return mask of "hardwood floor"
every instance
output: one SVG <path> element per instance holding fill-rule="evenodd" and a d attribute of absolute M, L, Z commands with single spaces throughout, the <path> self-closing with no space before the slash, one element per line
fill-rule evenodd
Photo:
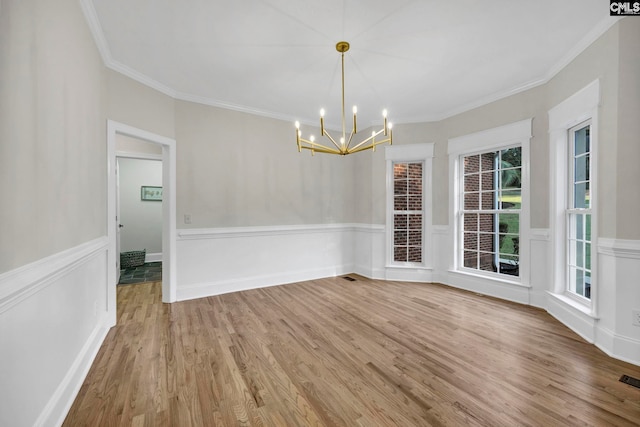
<path fill-rule="evenodd" d="M 354 283 L 339 277 L 235 293 L 167 305 L 160 302 L 161 282 L 118 287 L 118 325 L 110 331 L 65 421 L 64 426 L 418 426 L 561 426 L 568 425 L 627 426 L 640 425 L 640 390 L 618 380 L 623 373 L 640 379 L 640 367 L 614 360 L 573 333 L 544 311 L 438 285 L 375 281 L 353 275 Z"/>

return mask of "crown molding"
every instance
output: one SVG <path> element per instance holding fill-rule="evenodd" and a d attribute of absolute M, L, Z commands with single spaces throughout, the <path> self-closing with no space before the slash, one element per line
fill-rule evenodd
<path fill-rule="evenodd" d="M 192 94 L 180 92 L 160 82 L 113 59 L 96 11 L 91 0 L 80 0 L 81 7 L 90 30 L 105 65 L 109 68 L 175 99 L 241 112 L 274 119 L 291 122 L 297 120 L 293 117 L 285 114 L 258 109 Z M 517 86 L 482 97 L 442 113 L 402 120 L 396 119 L 395 124 L 421 123 L 437 122 L 472 110 L 519 93 L 529 90 L 547 83 L 596 40 L 600 37 L 622 18 L 607 16 L 586 35 L 541 78 L 532 80 Z M 316 126 L 316 123 L 301 121 L 305 125 Z"/>

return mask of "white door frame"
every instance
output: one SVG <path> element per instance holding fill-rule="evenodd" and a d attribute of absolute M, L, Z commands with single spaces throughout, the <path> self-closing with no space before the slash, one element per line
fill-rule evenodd
<path fill-rule="evenodd" d="M 107 272 L 108 285 L 107 298 L 107 307 L 109 323 L 113 327 L 116 323 L 116 289 L 118 272 L 116 266 L 116 261 L 119 256 L 116 252 L 116 178 L 115 174 L 116 160 L 116 134 L 132 137 L 162 145 L 163 183 L 163 227 L 162 238 L 163 258 L 162 287 L 162 301 L 166 303 L 176 302 L 176 280 L 177 276 L 176 267 L 176 140 L 148 132 L 113 120 L 107 120 L 107 156 L 108 160 L 107 171 L 108 192 L 107 209 L 107 235 L 109 242 Z"/>

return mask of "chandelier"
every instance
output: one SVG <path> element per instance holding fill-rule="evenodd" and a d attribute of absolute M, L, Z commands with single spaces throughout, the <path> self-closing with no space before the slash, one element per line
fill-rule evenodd
<path fill-rule="evenodd" d="M 310 150 L 313 155 L 315 152 L 342 155 L 352 154 L 370 149 L 375 151 L 375 146 L 386 143 L 392 144 L 392 123 L 387 123 L 387 109 L 383 110 L 383 128 L 377 131 L 374 130 L 369 137 L 360 142 L 353 142 L 354 136 L 357 132 L 357 107 L 353 106 L 353 116 L 352 129 L 347 139 L 346 131 L 345 102 L 344 53 L 348 51 L 350 46 L 348 42 L 341 41 L 336 44 L 336 50 L 341 53 L 342 71 L 342 134 L 337 142 L 324 127 L 324 109 L 320 109 L 320 132 L 321 136 L 325 136 L 331 143 L 326 145 L 315 141 L 315 137 L 311 135 L 308 140 L 303 138 L 300 129 L 300 124 L 297 120 L 295 123 L 296 131 L 296 140 L 299 153 L 304 149 Z M 375 139 L 382 134 L 384 135 L 380 140 Z"/>

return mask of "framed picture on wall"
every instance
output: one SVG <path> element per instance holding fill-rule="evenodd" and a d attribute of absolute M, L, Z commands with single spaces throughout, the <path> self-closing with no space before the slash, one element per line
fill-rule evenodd
<path fill-rule="evenodd" d="M 162 195 L 163 191 L 162 187 L 154 186 L 141 186 L 141 201 L 162 201 Z"/>

